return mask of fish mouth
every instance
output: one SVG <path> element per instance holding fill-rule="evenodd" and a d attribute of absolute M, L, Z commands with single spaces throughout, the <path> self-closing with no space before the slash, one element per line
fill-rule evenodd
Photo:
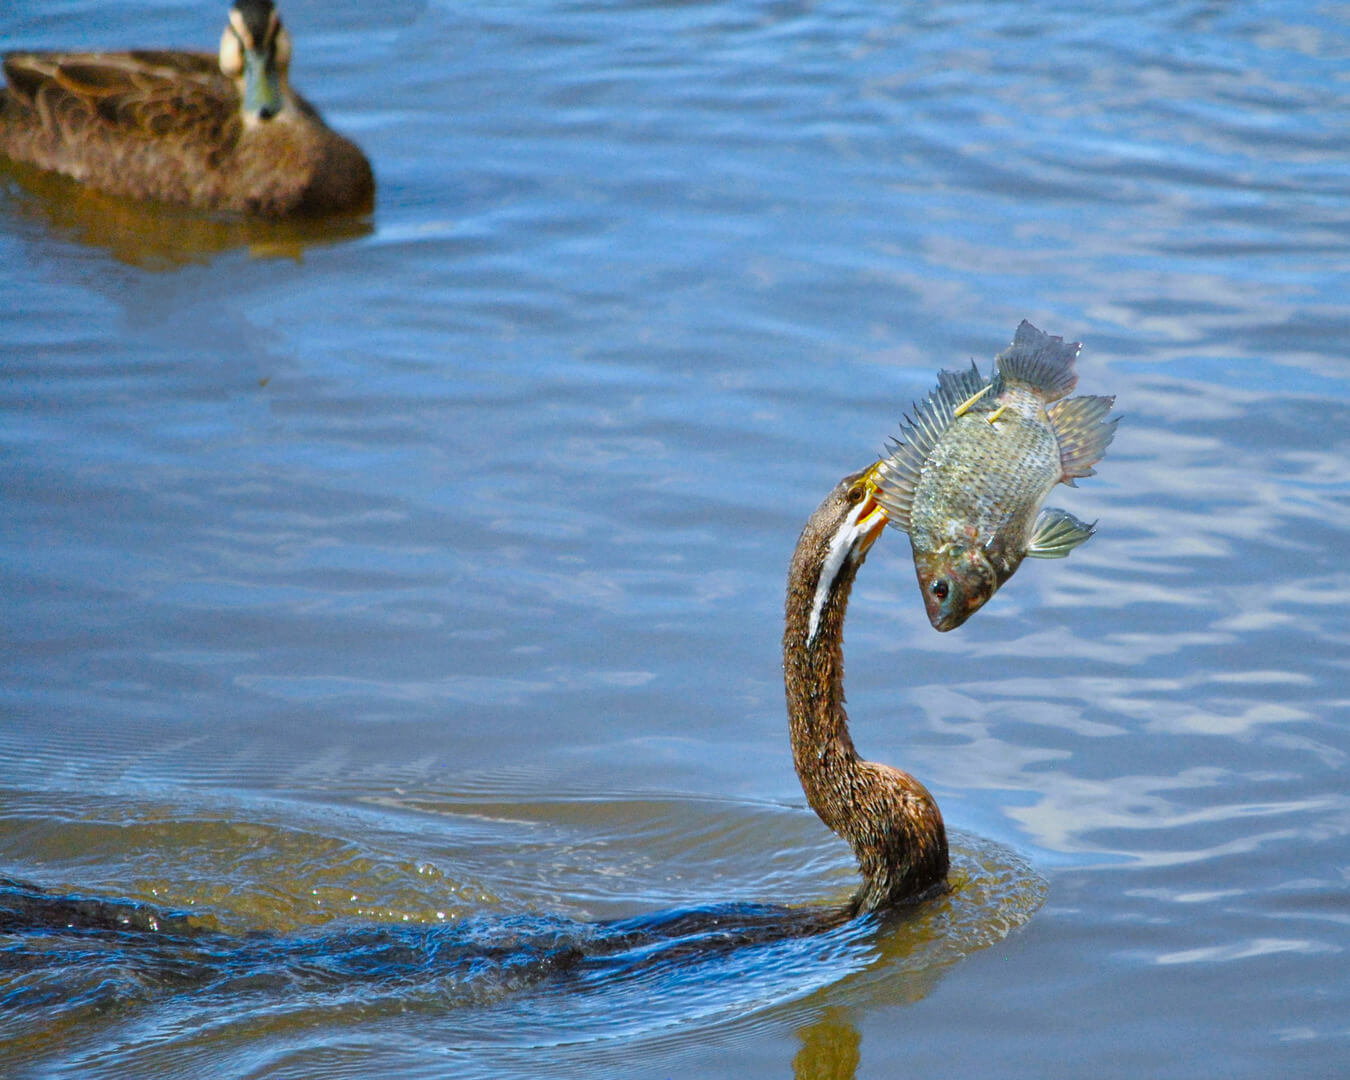
<path fill-rule="evenodd" d="M 945 603 L 946 598 L 935 594 L 934 587 L 946 583 L 940 579 L 932 582 L 925 587 L 921 579 L 926 610 L 931 624 L 936 631 L 945 633 L 961 626 L 976 612 L 981 609 L 988 598 L 983 596 L 968 596 L 963 603 L 957 604 Z"/>
<path fill-rule="evenodd" d="M 957 612 L 945 607 L 942 598 L 934 594 L 932 586 L 939 583 L 925 584 L 921 577 L 920 582 L 927 615 L 933 628 L 939 632 L 947 632 L 961 625 L 968 616 L 968 613 Z"/>
<path fill-rule="evenodd" d="M 942 633 L 958 628 L 982 607 L 987 597 L 974 587 L 956 567 L 948 565 L 942 560 L 916 553 L 915 569 L 927 616 L 933 628 Z"/>
<path fill-rule="evenodd" d="M 960 612 L 949 612 L 935 611 L 930 608 L 928 612 L 931 624 L 936 631 L 945 633 L 962 625 L 974 611 Z"/>

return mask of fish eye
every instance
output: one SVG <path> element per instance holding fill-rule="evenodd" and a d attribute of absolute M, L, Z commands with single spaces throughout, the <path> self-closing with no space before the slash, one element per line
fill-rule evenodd
<path fill-rule="evenodd" d="M 940 600 L 944 600 L 948 597 L 950 589 L 948 583 L 944 580 L 936 580 L 931 587 L 931 592 Z"/>

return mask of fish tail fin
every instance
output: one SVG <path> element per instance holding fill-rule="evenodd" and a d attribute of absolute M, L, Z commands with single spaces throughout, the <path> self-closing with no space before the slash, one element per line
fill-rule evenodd
<path fill-rule="evenodd" d="M 1062 337 L 1047 335 L 1024 319 L 1017 329 L 1012 344 L 995 358 L 1004 383 L 1024 385 L 1040 395 L 1045 402 L 1052 402 L 1064 397 L 1073 390 L 1078 378 L 1073 366 L 1081 347 L 1081 343 L 1065 343 Z"/>
<path fill-rule="evenodd" d="M 1093 535 L 1096 523 L 1084 523 L 1066 511 L 1056 508 L 1043 508 L 1036 519 L 1031 540 L 1026 554 L 1031 557 L 1042 558 L 1063 558 Z"/>
<path fill-rule="evenodd" d="M 1072 487 L 1076 478 L 1094 475 L 1095 471 L 1092 466 L 1100 460 L 1114 437 L 1119 417 L 1105 423 L 1103 419 L 1114 403 L 1114 396 L 1083 396 L 1056 402 L 1048 407 L 1046 414 L 1059 442 L 1063 473 L 1060 480 Z"/>

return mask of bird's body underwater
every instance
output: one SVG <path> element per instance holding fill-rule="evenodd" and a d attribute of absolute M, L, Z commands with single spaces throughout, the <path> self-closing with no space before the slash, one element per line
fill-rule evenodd
<path fill-rule="evenodd" d="M 896 767 L 862 758 L 850 734 L 844 696 L 843 626 L 855 578 L 887 522 L 909 531 L 926 600 L 935 595 L 928 583 L 951 581 L 943 600 L 960 600 L 962 609 L 928 605 L 929 617 L 940 630 L 958 625 L 1011 574 L 1024 555 L 1062 555 L 1091 532 L 1060 510 L 1035 514 L 1053 484 L 1089 474 L 1112 436 L 1113 426 L 1101 423 L 1112 398 L 1063 399 L 1075 382 L 1072 365 L 1076 349 L 1023 323 L 991 383 L 972 372 L 940 375 L 940 386 L 891 456 L 841 480 L 810 515 L 796 544 L 787 575 L 783 644 L 785 701 L 794 764 L 808 803 L 824 824 L 851 845 L 862 884 L 847 905 L 721 905 L 615 922 L 576 925 L 555 920 L 488 927 L 371 927 L 324 935 L 230 935 L 198 928 L 188 917 L 138 903 L 48 892 L 37 885 L 0 878 L 0 936 L 9 935 L 26 963 L 68 966 L 109 955 L 127 971 L 128 954 L 111 951 L 118 944 L 172 961 L 172 986 L 195 984 L 205 992 L 254 984 L 280 985 L 293 994 L 365 977 L 402 982 L 475 975 L 498 965 L 510 972 L 511 985 L 560 973 L 596 970 L 607 963 L 621 973 L 706 952 L 825 932 L 858 917 L 899 909 L 941 895 L 949 889 L 950 854 L 946 827 L 936 799 L 916 777 Z M 56 935 L 73 937 L 77 953 L 51 947 Z M 91 934 L 115 934 L 90 949 Z"/>
<path fill-rule="evenodd" d="M 997 357 L 998 373 L 985 381 L 974 364 L 966 372 L 940 372 L 938 389 L 921 405 L 877 470 L 878 499 L 892 523 L 911 537 L 917 575 L 932 626 L 943 632 L 961 625 L 1011 577 L 1024 557 L 1061 558 L 1092 535 L 1093 527 L 1058 509 L 1040 509 L 1054 485 L 1090 475 L 1114 436 L 1115 422 L 1103 423 L 1114 397 L 1065 398 L 1078 381 L 1073 367 L 1080 345 L 1047 335 L 1023 320 L 1010 347 Z"/>

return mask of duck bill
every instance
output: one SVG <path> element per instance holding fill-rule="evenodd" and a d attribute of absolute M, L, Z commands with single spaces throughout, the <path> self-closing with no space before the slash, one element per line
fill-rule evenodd
<path fill-rule="evenodd" d="M 243 94 L 243 107 L 246 115 L 257 120 L 270 120 L 280 112 L 284 102 L 280 80 L 275 65 L 267 52 L 248 49 L 244 51 Z"/>

